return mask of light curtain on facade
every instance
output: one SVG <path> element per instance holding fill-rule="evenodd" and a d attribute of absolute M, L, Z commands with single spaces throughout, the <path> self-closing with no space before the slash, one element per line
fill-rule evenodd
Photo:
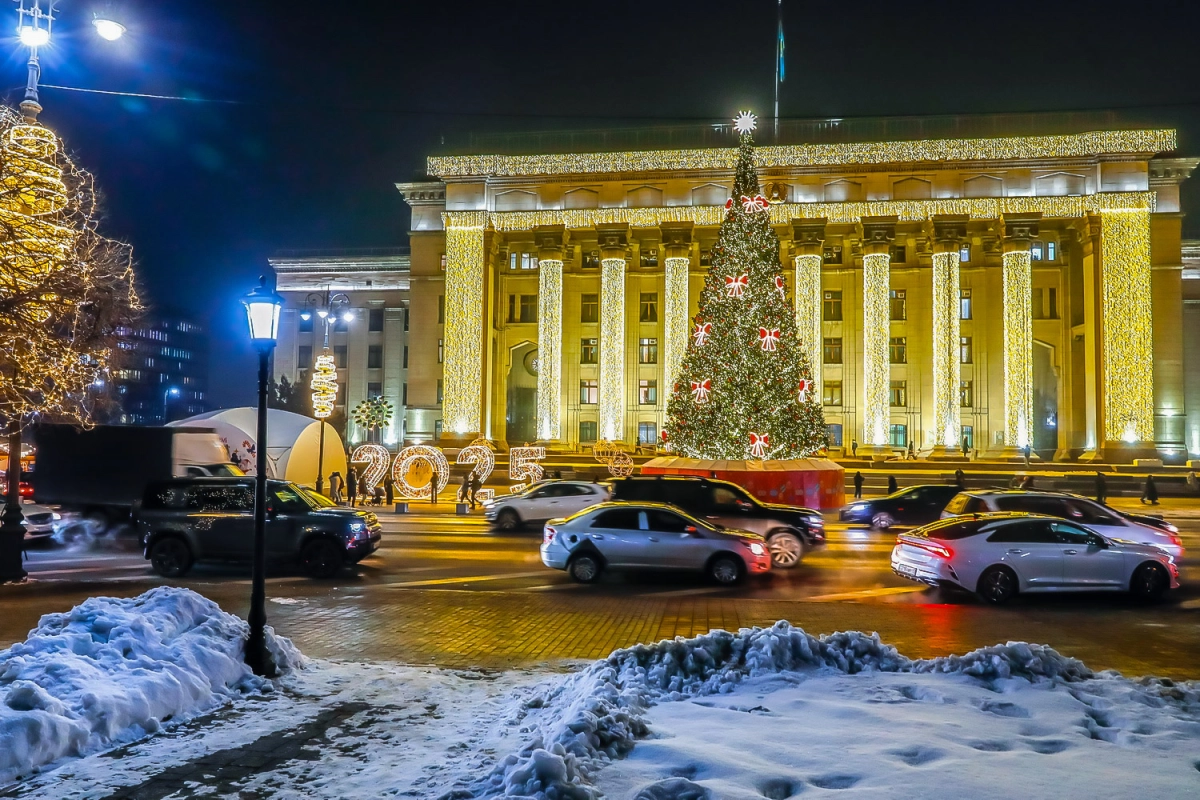
<path fill-rule="evenodd" d="M 888 445 L 890 371 L 889 362 L 889 319 L 890 255 L 886 253 L 872 253 L 863 256 L 863 353 L 864 398 L 863 435 L 865 445 Z"/>
<path fill-rule="evenodd" d="M 1032 375 L 1032 305 L 1031 255 L 1028 249 L 1004 252 L 1002 272 L 1003 289 L 1004 351 L 1005 445 L 1023 448 L 1032 444 L 1033 384 Z"/>
<path fill-rule="evenodd" d="M 537 410 L 537 436 L 543 440 L 559 440 L 561 433 L 562 296 L 563 264 L 561 260 L 542 259 L 539 263 L 538 369 Z"/>
<path fill-rule="evenodd" d="M 600 354 L 598 395 L 600 432 L 601 439 L 619 441 L 624 439 L 625 383 L 625 289 L 626 261 L 622 259 L 602 259 L 601 266 L 600 328 Z"/>
<path fill-rule="evenodd" d="M 814 394 L 819 400 L 822 396 L 822 338 L 821 315 L 822 310 L 821 281 L 822 256 L 818 255 L 799 255 L 794 258 L 794 303 L 798 337 L 803 348 L 810 360 Z"/>
<path fill-rule="evenodd" d="M 960 377 L 960 259 L 959 252 L 934 253 L 932 261 L 933 315 L 933 348 L 934 425 L 935 445 L 956 448 L 960 445 L 961 418 Z"/>
<path fill-rule="evenodd" d="M 665 395 L 669 397 L 673 389 L 675 378 L 684 355 L 688 340 L 689 318 L 689 281 L 690 258 L 682 257 L 665 258 L 664 267 L 665 312 L 664 321 L 664 383 Z"/>
<path fill-rule="evenodd" d="M 1104 362 L 1103 381 L 1105 396 L 1105 439 L 1109 441 L 1154 441 L 1153 342 L 1150 233 L 1150 220 L 1148 210 L 1101 212 L 1101 241 L 1103 293 L 1102 297 Z"/>
<path fill-rule="evenodd" d="M 445 430 L 458 434 L 481 432 L 480 410 L 482 399 L 482 356 L 484 268 L 484 230 L 488 217 L 487 212 L 447 212 L 443 215 L 446 242 L 445 295 L 445 331 L 443 419 Z"/>

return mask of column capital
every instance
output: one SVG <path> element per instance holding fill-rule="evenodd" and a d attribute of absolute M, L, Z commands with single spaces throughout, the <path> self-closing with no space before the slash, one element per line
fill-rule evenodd
<path fill-rule="evenodd" d="M 926 225 L 926 231 L 933 243 L 933 249 L 935 253 L 955 252 L 959 250 L 962 243 L 966 238 L 966 232 L 969 215 L 963 214 L 940 214 L 932 216 Z"/>
<path fill-rule="evenodd" d="M 827 218 L 810 218 L 808 219 L 792 219 L 790 224 L 792 229 L 792 248 L 794 256 L 803 255 L 823 255 L 823 243 L 826 237 L 825 230 L 827 223 Z"/>
<path fill-rule="evenodd" d="M 1030 241 L 1038 236 L 1040 220 L 1042 216 L 1041 212 L 1007 213 L 1000 219 L 1004 252 L 1028 248 Z"/>
<path fill-rule="evenodd" d="M 621 258 L 627 258 L 627 254 L 629 239 L 629 223 L 598 223 L 595 227 L 602 259 Z"/>
<path fill-rule="evenodd" d="M 680 222 L 665 222 L 660 224 L 661 239 L 663 251 L 663 258 L 686 258 L 690 257 L 694 223 L 687 221 Z"/>
<path fill-rule="evenodd" d="M 890 247 L 895 238 L 898 216 L 863 216 L 858 223 L 858 228 L 864 254 L 882 253 L 886 254 L 890 251 Z"/>
<path fill-rule="evenodd" d="M 564 224 L 556 225 L 539 225 L 534 228 L 534 236 L 535 244 L 538 250 L 540 260 L 563 260 L 563 256 L 566 236 Z"/>

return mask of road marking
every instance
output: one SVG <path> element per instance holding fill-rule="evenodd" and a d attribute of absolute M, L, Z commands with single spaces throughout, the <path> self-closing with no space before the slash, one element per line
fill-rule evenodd
<path fill-rule="evenodd" d="M 557 591 L 578 590 L 586 587 L 586 584 L 576 583 L 562 583 L 558 584 L 548 584 L 529 587 L 519 590 L 522 591 L 534 592 L 545 591 Z"/>
<path fill-rule="evenodd" d="M 1185 601 L 1179 604 L 1179 607 L 1183 609 L 1200 609 L 1200 599 L 1194 599 L 1192 600 Z"/>
<path fill-rule="evenodd" d="M 813 602 L 847 600 L 904 594 L 909 593 L 920 592 L 931 587 L 921 586 L 888 587 L 804 597 L 796 598 L 797 602 Z"/>
<path fill-rule="evenodd" d="M 83 568 L 59 570 L 33 570 L 28 572 L 31 577 L 37 577 L 94 572 L 121 571 L 138 570 L 149 571 L 149 565 L 140 564 L 136 565 L 109 567 Z"/>
<path fill-rule="evenodd" d="M 470 583 L 534 577 L 544 577 L 546 573 L 542 570 L 537 572 L 509 573 L 494 575 L 455 577 L 381 584 L 388 588 L 406 588 L 428 586 L 447 585 L 457 583 Z"/>
<path fill-rule="evenodd" d="M 697 588 L 678 590 L 663 592 L 652 592 L 645 595 L 653 598 L 670 597 L 679 597 L 697 595 L 712 594 L 718 592 L 726 591 L 729 587 L 709 587 L 705 588 Z"/>
<path fill-rule="evenodd" d="M 526 551 L 512 550 L 454 550 L 411 548 L 389 548 L 387 553 L 402 556 L 447 560 L 486 561 L 506 561 L 530 563 L 541 563 L 541 557 L 537 550 Z"/>

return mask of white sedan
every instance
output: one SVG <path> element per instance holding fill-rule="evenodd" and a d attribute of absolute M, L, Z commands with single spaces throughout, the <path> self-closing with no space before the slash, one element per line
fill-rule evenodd
<path fill-rule="evenodd" d="M 583 481 L 549 481 L 540 483 L 518 494 L 499 497 L 484 504 L 484 517 L 498 529 L 506 531 L 515 531 L 528 524 L 544 522 L 552 518 L 567 517 L 591 506 L 609 499 L 609 490 L 601 485 Z"/>
<path fill-rule="evenodd" d="M 1022 514 L 987 514 L 970 518 L 948 518 L 898 536 L 891 560 L 893 571 L 901 577 L 934 586 L 955 585 L 976 593 L 988 603 L 1003 604 L 1022 592 L 1127 591 L 1144 600 L 1156 600 L 1169 589 L 1178 588 L 1178 566 L 1173 558 L 1158 547 L 1105 537 L 1078 524 L 1051 517 Z"/>

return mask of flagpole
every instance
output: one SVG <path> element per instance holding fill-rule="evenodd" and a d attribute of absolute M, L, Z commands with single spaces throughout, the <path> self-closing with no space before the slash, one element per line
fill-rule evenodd
<path fill-rule="evenodd" d="M 783 55 L 782 0 L 778 0 L 777 27 L 776 58 L 774 112 L 774 131 L 775 143 L 778 144 L 779 140 L 778 128 L 779 122 L 779 97 L 780 83 L 782 79 Z"/>

